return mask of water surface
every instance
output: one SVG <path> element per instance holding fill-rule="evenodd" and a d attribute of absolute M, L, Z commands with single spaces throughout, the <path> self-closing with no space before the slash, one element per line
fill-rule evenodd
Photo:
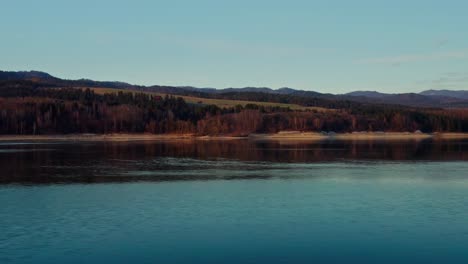
<path fill-rule="evenodd" d="M 30 144 L 0 143 L 0 263 L 286 263 L 467 263 L 468 220 L 468 141 L 346 142 L 329 141 L 314 143 L 267 143 L 243 141 L 188 142 L 107 143 L 37 143 Z"/>

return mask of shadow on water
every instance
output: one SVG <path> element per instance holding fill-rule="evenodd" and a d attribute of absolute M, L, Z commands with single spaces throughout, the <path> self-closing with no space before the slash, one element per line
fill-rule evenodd
<path fill-rule="evenodd" d="M 246 140 L 222 141 L 189 141 L 159 142 L 56 143 L 39 143 L 29 144 L 9 142 L 0 144 L 0 183 L 58 183 L 75 182 L 88 183 L 142 181 L 157 181 L 231 179 L 267 179 L 273 177 L 285 177 L 272 172 L 281 172 L 287 175 L 288 171 L 302 169 L 307 165 L 344 163 L 351 164 L 383 162 L 448 161 L 468 161 L 468 140 L 458 140 L 436 141 L 431 140 L 415 141 L 325 141 L 308 143 L 302 142 L 254 142 Z"/>

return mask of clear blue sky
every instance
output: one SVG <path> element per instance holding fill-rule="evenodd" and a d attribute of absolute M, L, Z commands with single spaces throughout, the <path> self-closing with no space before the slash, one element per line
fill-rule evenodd
<path fill-rule="evenodd" d="M 340 93 L 356 90 L 375 90 L 385 92 L 404 92 L 428 89 L 468 89 L 468 1 L 389 0 L 265 1 L 246 0 L 226 1 L 215 0 L 167 1 L 72 0 L 17 0 L 2 2 L 0 6 L 0 70 L 41 70 L 63 78 L 89 78 L 99 80 L 116 80 L 139 84 L 191 85 L 201 87 L 242 87 L 247 86 L 288 87 L 334 93 Z"/>

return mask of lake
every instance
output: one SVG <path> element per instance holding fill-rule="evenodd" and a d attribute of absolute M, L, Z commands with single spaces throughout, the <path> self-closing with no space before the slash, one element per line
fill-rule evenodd
<path fill-rule="evenodd" d="M 220 141 L 187 141 L 166 142 L 104 142 L 100 143 L 28 142 L 0 142 L 0 263 L 308 263 L 468 263 L 468 140 L 437 141 L 327 141 L 311 143 L 297 142 L 254 142 L 246 140 Z"/>

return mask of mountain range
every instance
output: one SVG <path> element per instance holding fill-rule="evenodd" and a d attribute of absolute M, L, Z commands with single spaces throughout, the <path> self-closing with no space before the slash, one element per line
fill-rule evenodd
<path fill-rule="evenodd" d="M 442 90 L 426 90 L 419 93 L 400 93 L 396 94 L 382 93 L 375 91 L 356 91 L 344 94 L 321 93 L 313 91 L 300 90 L 286 87 L 278 89 L 274 89 L 262 87 L 226 88 L 222 89 L 210 88 L 200 88 L 189 86 L 171 86 L 157 85 L 147 86 L 135 85 L 123 82 L 109 81 L 97 81 L 86 79 L 72 80 L 68 80 L 55 77 L 47 73 L 39 71 L 0 71 L 0 82 L 4 82 L 26 81 L 34 83 L 39 87 L 94 87 L 146 91 L 178 95 L 194 95 L 196 96 L 213 94 L 252 93 L 274 95 L 274 94 L 290 96 L 308 97 L 335 100 L 345 100 L 373 104 L 392 104 L 419 107 L 428 107 L 447 108 L 468 107 L 468 91 Z"/>

